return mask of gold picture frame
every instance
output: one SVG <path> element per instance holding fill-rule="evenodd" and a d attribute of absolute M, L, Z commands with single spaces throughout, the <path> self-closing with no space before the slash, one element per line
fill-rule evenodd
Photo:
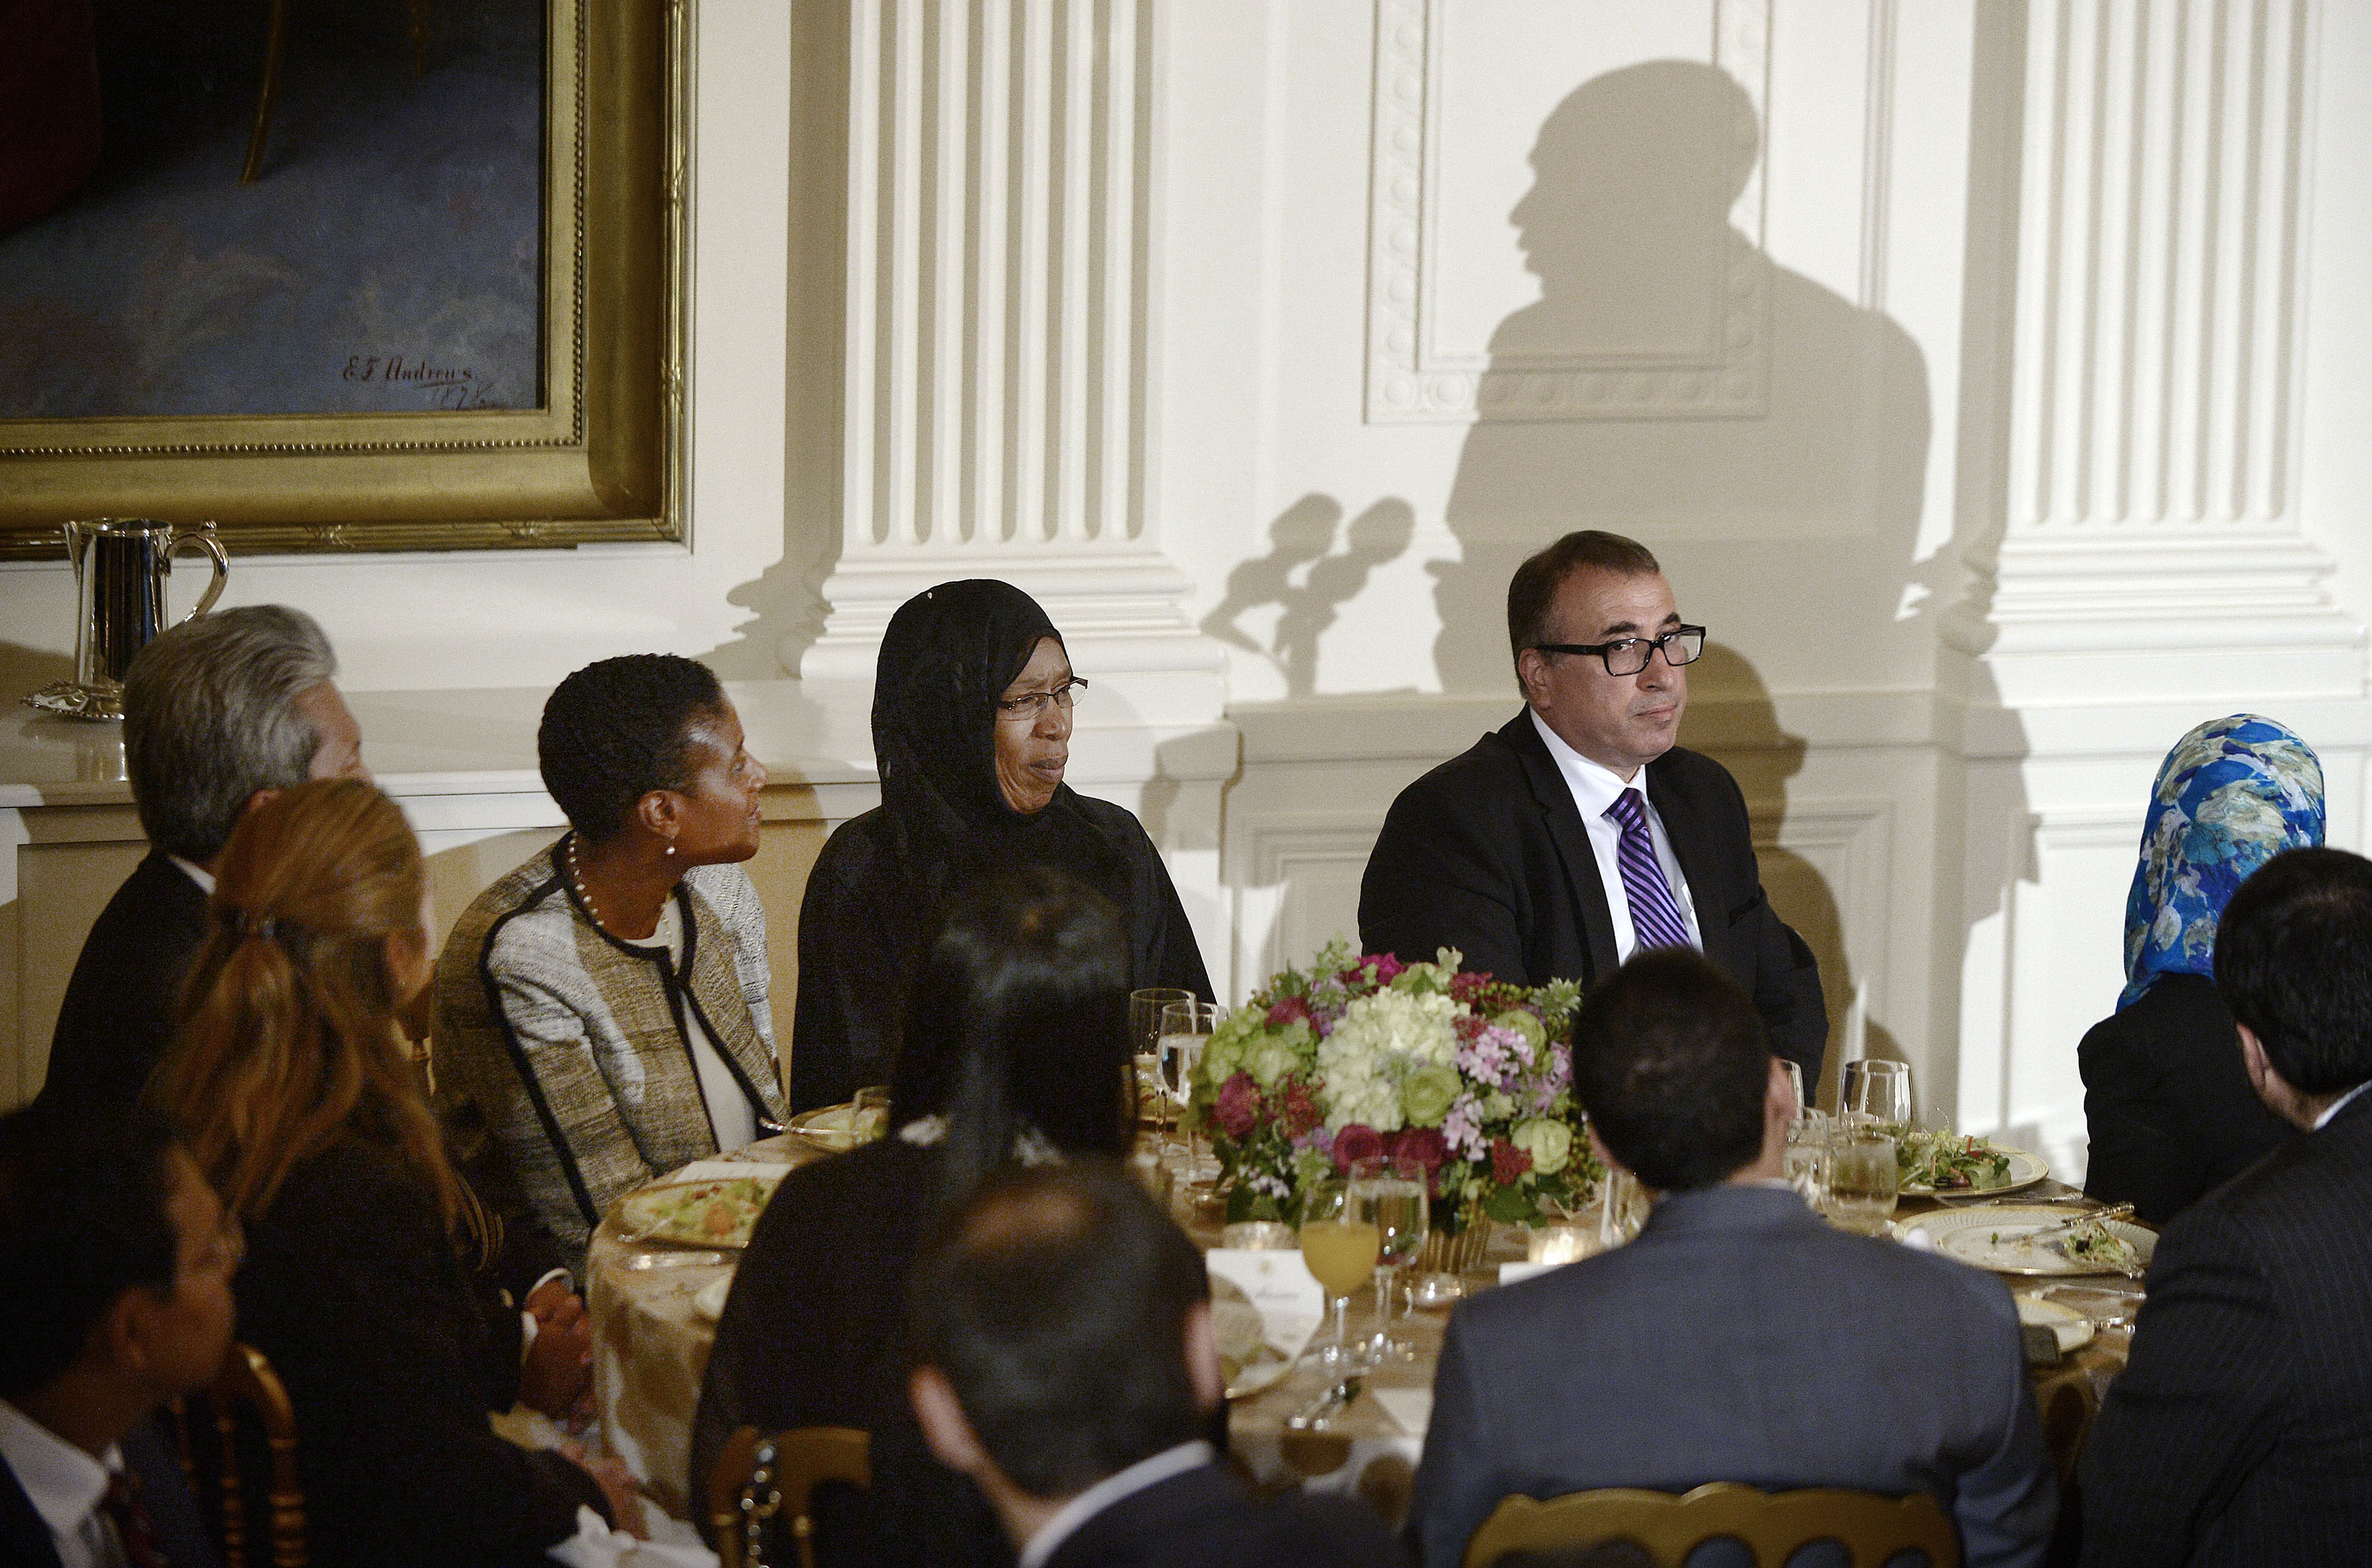
<path fill-rule="evenodd" d="M 512 411 L 0 420 L 0 560 L 60 558 L 64 520 L 110 515 L 214 521 L 233 554 L 569 547 L 585 542 L 683 540 L 691 50 L 686 0 L 548 0 L 542 233 L 542 408 Z"/>

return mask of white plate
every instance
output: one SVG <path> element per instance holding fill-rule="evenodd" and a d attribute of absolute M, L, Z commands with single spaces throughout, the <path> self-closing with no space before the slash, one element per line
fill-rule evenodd
<path fill-rule="evenodd" d="M 715 1280 L 701 1288 L 692 1297 L 692 1305 L 695 1313 L 712 1322 L 718 1320 L 725 1307 L 734 1276 L 728 1273 Z"/>
<path fill-rule="evenodd" d="M 1312 1336 L 1300 1322 L 1273 1322 L 1234 1280 L 1214 1273 L 1211 1283 L 1215 1328 L 1224 1367 L 1232 1370 L 1225 1391 L 1230 1400 L 1246 1398 L 1276 1384 L 1291 1371 L 1296 1355 Z"/>
<path fill-rule="evenodd" d="M 2006 1181 L 1994 1186 L 1969 1189 L 1936 1189 L 1917 1184 L 1905 1184 L 1899 1190 L 1903 1197 L 1961 1199 L 1975 1197 L 1993 1197 L 2024 1189 L 2039 1182 L 2049 1175 L 2048 1164 L 2039 1156 L 2020 1149 L 2004 1148 L 1999 1151 L 2009 1156 L 2009 1168 Z"/>
<path fill-rule="evenodd" d="M 2027 1236 L 2078 1217 L 2063 1206 L 1990 1204 L 1949 1210 L 1920 1216 L 1909 1227 L 1926 1231 L 1941 1252 L 1959 1260 L 1996 1272 L 2018 1275 L 2095 1275 L 2120 1272 L 2068 1259 L 2046 1242 L 2038 1247 L 2026 1244 Z M 2134 1248 L 2137 1268 L 2147 1266 L 2154 1249 L 2157 1233 L 2122 1220 L 2106 1221 L 2110 1232 Z"/>
<path fill-rule="evenodd" d="M 2036 1296 L 2021 1295 L 2015 1298 L 2021 1323 L 2049 1327 L 2052 1330 L 2063 1355 L 2081 1347 L 2095 1338 L 2096 1327 L 2084 1314 L 2060 1303 Z"/>

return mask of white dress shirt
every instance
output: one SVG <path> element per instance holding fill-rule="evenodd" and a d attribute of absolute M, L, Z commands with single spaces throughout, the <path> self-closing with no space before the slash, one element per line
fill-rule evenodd
<path fill-rule="evenodd" d="M 114 1526 L 99 1508 L 111 1475 L 123 1468 L 119 1449 L 111 1446 L 99 1460 L 52 1433 L 6 1400 L 0 1400 L 0 1456 L 50 1531 L 63 1568 L 126 1568 L 127 1559 Z"/>
<path fill-rule="evenodd" d="M 2315 1121 L 2313 1131 L 2320 1131 L 2347 1106 L 2372 1087 L 2372 1080 L 2368 1080 L 2348 1091 L 2323 1110 Z"/>
<path fill-rule="evenodd" d="M 1628 784 L 1610 770 L 1582 756 L 1561 738 L 1533 710 L 1529 716 L 1556 762 L 1589 836 L 1612 923 L 1618 962 L 1627 961 L 1638 946 L 1619 862 L 1622 826 L 1605 814 L 1622 790 L 1635 787 L 1640 795 L 1655 853 L 1686 927 L 1692 946 L 1702 950 L 1703 939 L 1687 883 L 1657 809 L 1645 793 L 1644 769 Z"/>
<path fill-rule="evenodd" d="M 1167 1449 L 1104 1479 L 1075 1496 L 1034 1534 L 1020 1555 L 1018 1568 L 1041 1568 L 1064 1540 L 1098 1514 L 1127 1497 L 1173 1477 L 1213 1463 L 1216 1455 L 1208 1442 L 1197 1440 Z"/>
<path fill-rule="evenodd" d="M 180 869 L 210 899 L 215 888 L 215 877 L 203 867 L 180 856 L 169 854 L 167 858 Z"/>

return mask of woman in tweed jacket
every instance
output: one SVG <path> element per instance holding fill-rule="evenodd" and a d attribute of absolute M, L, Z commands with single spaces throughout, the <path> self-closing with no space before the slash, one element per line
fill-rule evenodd
<path fill-rule="evenodd" d="M 580 1262 L 591 1231 L 615 1198 L 658 1175 L 776 1129 L 785 1111 L 772 1030 L 763 909 L 741 863 L 757 851 L 762 768 L 748 756 L 738 718 L 710 670 L 676 656 L 643 655 L 600 661 L 566 678 L 546 704 L 537 743 L 543 782 L 572 823 L 568 835 L 483 892 L 452 931 L 438 964 L 436 1038 L 440 1073 L 457 1097 L 453 1120 L 483 1139 L 471 1173 L 508 1210 L 552 1236 L 564 1260 Z"/>

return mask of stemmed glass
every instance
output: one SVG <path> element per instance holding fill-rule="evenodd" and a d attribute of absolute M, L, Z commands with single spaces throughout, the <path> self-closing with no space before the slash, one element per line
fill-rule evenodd
<path fill-rule="evenodd" d="M 1157 1094 L 1157 1116 L 1165 1132 L 1175 1126 L 1175 1110 L 1160 1065 L 1159 1046 L 1163 1009 L 1170 1004 L 1194 1001 L 1193 993 L 1181 988 L 1162 987 L 1138 989 L 1130 993 L 1130 1026 L 1139 1082 Z"/>
<path fill-rule="evenodd" d="M 1347 1366 L 1355 1361 L 1347 1338 L 1347 1312 L 1351 1295 L 1370 1278 L 1379 1256 L 1379 1230 L 1373 1221 L 1359 1219 L 1349 1182 L 1334 1179 L 1314 1183 L 1304 1191 L 1299 1229 L 1301 1256 L 1331 1304 L 1334 1325 L 1332 1343 L 1313 1354 L 1324 1366 Z"/>
<path fill-rule="evenodd" d="M 1879 1124 L 1891 1135 L 1899 1139 L 1911 1125 L 1913 1104 L 1909 1065 L 1896 1061 L 1867 1058 L 1846 1063 L 1841 1088 L 1841 1110 L 1847 1116 Z"/>
<path fill-rule="evenodd" d="M 1217 1005 L 1191 999 L 1165 1004 L 1160 1010 L 1158 1051 L 1162 1073 L 1175 1104 L 1182 1109 L 1191 1096 L 1192 1076 L 1221 1014 Z M 1205 1169 L 1203 1140 L 1199 1130 L 1189 1127 L 1187 1173 L 1191 1180 L 1200 1183 L 1216 1177 L 1216 1168 Z"/>
<path fill-rule="evenodd" d="M 1388 1358 L 1414 1360 L 1414 1348 L 1390 1334 L 1398 1272 L 1417 1260 L 1429 1233 L 1427 1179 L 1424 1166 L 1414 1159 L 1376 1156 L 1353 1162 L 1350 1189 L 1354 1218 L 1374 1225 L 1378 1237 L 1378 1260 L 1374 1271 L 1378 1297 L 1378 1324 L 1370 1356 L 1378 1364 Z"/>

